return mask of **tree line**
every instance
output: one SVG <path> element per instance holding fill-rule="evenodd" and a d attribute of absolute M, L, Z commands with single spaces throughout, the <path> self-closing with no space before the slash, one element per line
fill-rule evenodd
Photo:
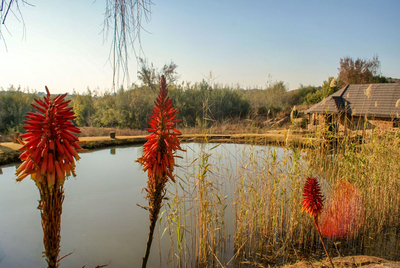
<path fill-rule="evenodd" d="M 151 112 L 153 108 L 158 86 L 158 78 L 161 73 L 165 73 L 169 84 L 169 96 L 173 101 L 173 105 L 179 110 L 178 119 L 182 120 L 181 127 L 207 127 L 216 122 L 262 116 L 274 117 L 279 113 L 288 115 L 295 105 L 311 105 L 318 102 L 333 93 L 346 84 L 360 83 L 389 82 L 389 80 L 378 72 L 380 65 L 378 58 L 374 57 L 372 61 L 358 59 L 354 60 L 347 57 L 340 59 L 339 73 L 337 78 L 330 77 L 318 87 L 310 85 L 306 86 L 302 85 L 296 90 L 289 91 L 283 80 L 272 83 L 263 89 L 242 89 L 238 86 L 232 86 L 216 84 L 210 80 L 193 83 L 176 83 L 178 76 L 176 71 L 177 65 L 172 62 L 158 71 L 144 60 L 138 76 L 143 85 L 133 84 L 128 90 L 121 87 L 118 91 L 101 93 L 89 89 L 84 93 L 75 92 L 68 96 L 76 115 L 74 122 L 77 126 L 110 127 L 138 129 L 146 129 Z M 23 90 L 19 87 L 10 86 L 7 90 L 1 89 L 0 94 L 0 133 L 22 132 L 26 113 L 34 111 L 31 105 L 35 98 L 40 98 L 45 94 L 30 90 Z"/>
<path fill-rule="evenodd" d="M 204 79 L 202 82 L 192 83 L 173 84 L 169 86 L 169 97 L 173 99 L 173 106 L 179 110 L 178 119 L 182 120 L 181 127 L 207 127 L 216 122 L 247 118 L 265 114 L 269 109 L 271 116 L 278 112 L 287 110 L 298 101 L 294 97 L 293 92 L 288 91 L 283 82 L 277 82 L 264 89 L 243 90 L 238 87 L 216 84 L 212 85 Z M 150 87 L 145 85 L 139 86 L 134 84 L 130 89 L 120 88 L 116 93 L 110 92 L 100 93 L 89 89 L 84 93 L 75 92 L 67 97 L 71 100 L 70 104 L 74 109 L 76 116 L 74 123 L 78 126 L 111 127 L 139 129 L 146 129 L 156 96 L 156 92 Z M 0 132 L 22 132 L 26 113 L 34 111 L 31 105 L 35 98 L 41 98 L 43 93 L 39 93 L 35 91 L 24 90 L 11 86 L 6 90 L 0 91 Z"/>

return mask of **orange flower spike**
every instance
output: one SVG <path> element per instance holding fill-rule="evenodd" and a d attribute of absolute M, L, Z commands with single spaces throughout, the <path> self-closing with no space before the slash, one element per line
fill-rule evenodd
<path fill-rule="evenodd" d="M 60 165 L 58 161 L 55 161 L 54 163 L 57 176 L 57 178 L 61 181 L 58 181 L 63 183 L 64 182 L 64 178 L 65 176 L 62 172 L 61 167 L 60 169 Z"/>
<path fill-rule="evenodd" d="M 70 172 L 71 168 L 70 164 L 65 164 L 65 168 L 66 176 L 69 177 L 71 176 L 71 170 Z"/>
<path fill-rule="evenodd" d="M 73 144 L 79 140 L 73 133 L 80 133 L 79 129 L 72 124 L 71 120 L 75 118 L 72 107 L 67 107 L 70 101 L 64 99 L 68 94 L 59 95 L 52 100 L 48 89 L 46 86 L 46 96 L 41 100 L 35 100 L 36 104 L 31 105 L 39 112 L 31 113 L 27 113 L 24 127 L 27 133 L 21 135 L 21 139 L 25 139 L 21 150 L 25 150 L 20 159 L 24 161 L 18 169 L 16 173 L 18 180 L 22 180 L 26 174 L 36 174 L 31 177 L 37 182 L 46 183 L 47 181 L 49 187 L 62 181 L 65 177 L 65 172 L 75 174 L 73 169 L 75 168 L 74 157 L 78 160 L 80 158 L 76 151 L 77 149 L 84 150 L 77 144 Z M 65 160 L 71 163 L 67 169 Z M 48 177 L 42 181 L 42 178 Z"/>
<path fill-rule="evenodd" d="M 33 164 L 32 160 L 30 159 L 25 160 L 27 161 L 27 163 L 25 169 L 24 168 L 24 173 L 28 173 L 32 170 Z"/>
<path fill-rule="evenodd" d="M 59 140 L 57 138 L 56 143 L 56 148 L 60 155 L 64 155 L 64 146 L 62 145 L 61 144 Z"/>
<path fill-rule="evenodd" d="M 16 180 L 19 182 L 23 180 L 23 179 L 29 175 L 31 174 L 28 173 L 22 173 L 21 176 L 20 174 Z"/>
<path fill-rule="evenodd" d="M 47 183 L 49 188 L 50 188 L 54 187 L 55 183 L 55 172 L 52 172 L 52 173 L 48 171 L 47 174 Z"/>
<path fill-rule="evenodd" d="M 71 155 L 75 157 L 75 159 L 79 160 L 80 158 L 76 151 L 68 142 L 65 142 L 63 143 L 65 147 Z"/>
<path fill-rule="evenodd" d="M 28 157 L 30 153 L 29 151 L 26 151 L 22 153 L 19 157 L 19 159 L 24 160 L 26 160 Z"/>
<path fill-rule="evenodd" d="M 306 181 L 304 188 L 303 195 L 304 199 L 301 203 L 303 206 L 302 211 L 305 211 L 311 215 L 312 217 L 319 236 L 324 249 L 329 259 L 332 268 L 334 268 L 334 265 L 323 240 L 318 221 L 318 218 L 322 211 L 324 199 L 317 179 L 313 177 L 309 177 Z"/>
<path fill-rule="evenodd" d="M 41 166 L 41 173 L 44 177 L 45 176 L 47 169 L 48 157 L 47 153 L 43 158 Z"/>
<path fill-rule="evenodd" d="M 52 172 L 54 172 L 54 162 L 53 155 L 54 154 L 50 153 L 48 154 L 48 158 L 47 171 Z"/>
<path fill-rule="evenodd" d="M 165 77 L 162 75 L 159 94 L 155 102 L 155 106 L 149 122 L 150 128 L 146 129 L 151 132 L 146 138 L 148 140 L 144 146 L 144 155 L 136 161 L 143 165 L 143 169 L 148 172 L 149 176 L 162 177 L 167 176 L 168 172 L 173 170 L 173 166 L 170 165 L 172 162 L 170 158 L 168 162 L 165 157 L 169 158 L 173 157 L 173 152 L 177 150 L 181 150 L 178 138 L 175 143 L 173 137 L 181 134 L 174 128 L 176 122 L 180 122 L 180 120 L 173 120 L 175 117 L 178 111 L 172 107 L 172 100 L 167 97 L 168 93 Z"/>
<path fill-rule="evenodd" d="M 302 212 L 306 211 L 308 213 L 315 219 L 321 214 L 323 207 L 323 203 L 324 199 L 317 179 L 312 177 L 308 177 L 304 189 L 303 195 L 304 199 L 301 203 L 303 205 Z"/>
<path fill-rule="evenodd" d="M 49 143 L 49 149 L 54 151 L 54 140 L 50 140 Z"/>
<path fill-rule="evenodd" d="M 39 162 L 41 157 L 41 154 L 40 149 L 36 149 L 33 155 L 32 154 L 32 158 L 31 158 L 34 164 L 34 165 L 38 167 Z"/>
<path fill-rule="evenodd" d="M 25 168 L 27 164 L 27 161 L 24 161 L 16 170 L 16 175 L 19 175 Z"/>

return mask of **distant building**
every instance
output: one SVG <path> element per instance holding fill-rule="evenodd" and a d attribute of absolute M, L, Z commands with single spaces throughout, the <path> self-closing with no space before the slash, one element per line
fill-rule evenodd
<path fill-rule="evenodd" d="M 373 129 L 378 128 L 384 130 L 389 130 L 399 127 L 400 109 L 400 83 L 382 83 L 380 84 L 360 84 L 348 85 L 308 109 L 304 112 L 309 116 L 308 130 L 314 130 L 318 127 L 326 127 L 338 131 L 369 129 Z"/>

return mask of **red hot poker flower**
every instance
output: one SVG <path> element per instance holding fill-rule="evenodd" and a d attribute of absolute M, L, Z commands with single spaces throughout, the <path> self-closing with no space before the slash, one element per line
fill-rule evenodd
<path fill-rule="evenodd" d="M 78 142 L 78 138 L 71 133 L 80 133 L 80 130 L 72 124 L 71 120 L 76 118 L 72 109 L 67 107 L 70 100 L 66 101 L 65 98 L 67 94 L 59 95 L 52 100 L 48 88 L 46 87 L 47 94 L 43 100 L 34 99 L 38 105 L 30 104 L 39 112 L 31 113 L 27 113 L 24 127 L 27 132 L 19 136 L 26 141 L 20 141 L 23 145 L 19 150 L 24 151 L 19 157 L 23 162 L 16 170 L 17 181 L 20 181 L 29 175 L 37 183 L 45 183 L 50 189 L 57 183 L 63 184 L 66 176 L 71 176 L 71 172 L 75 177 L 75 160 L 81 159 L 76 151 L 83 151 Z"/>
<path fill-rule="evenodd" d="M 302 211 L 306 211 L 308 213 L 316 220 L 319 214 L 320 215 L 321 214 L 323 207 L 323 203 L 324 199 L 317 179 L 313 177 L 308 177 L 304 189 L 303 195 L 304 199 L 301 203 L 303 206 Z"/>
<path fill-rule="evenodd" d="M 304 188 L 303 194 L 304 200 L 300 203 L 304 205 L 303 206 L 302 211 L 305 211 L 311 215 L 312 217 L 319 236 L 324 249 L 329 259 L 332 268 L 334 267 L 332 260 L 327 250 L 324 242 L 322 236 L 319 226 L 318 221 L 318 216 L 322 213 L 324 199 L 317 179 L 313 177 L 309 177 L 306 181 Z"/>
<path fill-rule="evenodd" d="M 177 136 L 181 135 L 181 132 L 175 128 L 175 123 L 182 121 L 174 119 L 179 111 L 173 108 L 172 101 L 171 99 L 167 97 L 168 91 L 165 78 L 166 77 L 162 76 L 159 94 L 149 122 L 150 128 L 146 129 L 152 133 L 147 138 L 147 142 L 145 143 L 143 148 L 144 152 L 143 156 L 136 161 L 143 165 L 143 170 L 148 172 L 149 181 L 155 186 L 158 183 L 165 183 L 169 177 L 173 181 L 175 181 L 172 173 L 175 165 L 174 157 L 176 157 L 174 154 L 176 150 L 182 150 Z"/>
<path fill-rule="evenodd" d="M 165 78 L 163 75 L 161 78 L 160 90 L 149 122 L 150 128 L 147 130 L 152 133 L 147 137 L 147 141 L 143 148 L 144 154 L 136 161 L 143 165 L 143 170 L 148 172 L 148 186 L 146 189 L 149 202 L 148 211 L 149 209 L 150 228 L 145 255 L 143 259 L 142 267 L 146 267 L 147 262 L 150 252 L 155 227 L 165 193 L 165 185 L 169 178 L 174 181 L 173 171 L 175 163 L 174 159 L 176 150 L 181 150 L 180 143 L 177 137 L 182 134 L 175 127 L 175 123 L 181 121 L 175 119 L 176 115 L 178 111 L 173 108 L 171 99 L 167 97 L 168 91 Z"/>
<path fill-rule="evenodd" d="M 329 237 L 337 238 L 350 236 L 356 233 L 361 226 L 364 219 L 364 207 L 362 199 L 355 185 L 349 182 L 341 180 L 336 186 L 331 196 L 327 201 L 326 208 L 321 215 L 321 226 L 320 231 L 324 236 Z"/>

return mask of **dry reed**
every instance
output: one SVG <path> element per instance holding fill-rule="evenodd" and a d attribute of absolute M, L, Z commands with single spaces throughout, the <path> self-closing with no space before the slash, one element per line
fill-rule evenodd
<path fill-rule="evenodd" d="M 397 261 L 400 248 L 397 229 L 400 222 L 400 160 L 400 136 L 398 132 L 390 134 L 373 133 L 368 137 L 369 141 L 360 144 L 358 140 L 343 138 L 329 141 L 321 136 L 318 143 L 315 138 L 302 148 L 289 145 L 285 148 L 235 145 L 235 152 L 210 150 L 204 144 L 202 150 L 193 152 L 192 161 L 179 163 L 185 167 L 180 173 L 181 178 L 174 191 L 168 194 L 170 198 L 167 211 L 168 218 L 166 227 L 171 235 L 171 255 L 175 259 L 171 262 L 177 267 L 203 267 L 212 266 L 221 267 L 253 264 L 268 265 L 280 265 L 297 261 L 303 258 L 311 260 L 324 258 L 322 246 L 312 220 L 301 213 L 302 187 L 307 176 L 317 176 L 322 183 L 321 189 L 328 201 L 336 185 L 342 181 L 350 182 L 356 188 L 365 207 L 363 221 L 344 238 L 324 238 L 330 256 L 361 254 L 376 255 Z"/>

